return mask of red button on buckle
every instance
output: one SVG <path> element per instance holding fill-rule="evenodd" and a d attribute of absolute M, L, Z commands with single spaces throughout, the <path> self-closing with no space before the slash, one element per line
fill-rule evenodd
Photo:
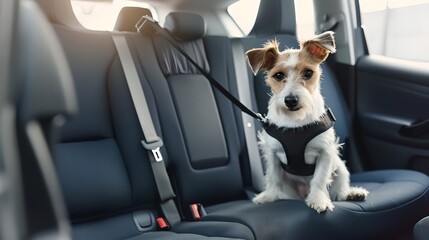
<path fill-rule="evenodd" d="M 156 220 L 160 229 L 165 230 L 169 229 L 169 226 L 165 219 L 162 217 L 158 217 Z"/>
<path fill-rule="evenodd" d="M 192 215 L 195 221 L 196 220 L 200 220 L 201 218 L 199 210 L 199 204 L 191 204 L 190 206 Z"/>

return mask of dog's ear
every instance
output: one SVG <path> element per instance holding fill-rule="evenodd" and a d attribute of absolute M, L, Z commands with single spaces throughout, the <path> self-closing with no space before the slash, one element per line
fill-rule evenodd
<path fill-rule="evenodd" d="M 247 61 L 251 68 L 255 76 L 259 71 L 261 69 L 267 70 L 271 69 L 274 65 L 277 58 L 279 54 L 279 50 L 278 49 L 279 44 L 277 40 L 273 40 L 266 43 L 263 48 L 258 48 L 252 49 L 246 52 L 246 55 Z"/>
<path fill-rule="evenodd" d="M 335 53 L 336 51 L 334 35 L 334 32 L 330 31 L 328 31 L 316 36 L 312 39 L 305 41 L 301 43 L 301 49 L 306 51 L 312 56 L 319 62 L 321 62 L 325 61 L 329 54 L 330 53 Z"/>

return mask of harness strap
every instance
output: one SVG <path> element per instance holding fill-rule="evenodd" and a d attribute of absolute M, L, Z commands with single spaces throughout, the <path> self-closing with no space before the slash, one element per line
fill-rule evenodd
<path fill-rule="evenodd" d="M 315 168 L 315 164 L 309 164 L 305 163 L 305 149 L 309 141 L 310 141 L 315 137 L 331 128 L 334 124 L 336 120 L 331 110 L 328 107 L 325 114 L 322 115 L 319 121 L 299 128 L 291 128 L 279 127 L 273 124 L 264 124 L 265 131 L 271 136 L 280 142 L 285 152 L 287 159 L 287 164 L 281 163 L 282 168 L 289 173 L 300 176 L 310 176 L 314 174 Z"/>

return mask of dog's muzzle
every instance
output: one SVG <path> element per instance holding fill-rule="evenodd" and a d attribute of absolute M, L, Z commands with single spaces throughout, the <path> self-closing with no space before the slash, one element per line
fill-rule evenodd
<path fill-rule="evenodd" d="M 299 100 L 297 96 L 289 95 L 290 96 L 286 96 L 284 100 L 285 104 L 291 112 L 292 111 L 296 111 L 300 109 L 301 108 L 297 107 Z"/>

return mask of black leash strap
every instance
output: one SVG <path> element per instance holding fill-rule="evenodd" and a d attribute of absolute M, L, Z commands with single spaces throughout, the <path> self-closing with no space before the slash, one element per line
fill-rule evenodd
<path fill-rule="evenodd" d="M 177 50 L 205 77 L 207 78 L 211 85 L 215 87 L 218 90 L 242 111 L 246 113 L 259 121 L 266 122 L 266 118 L 265 118 L 259 113 L 254 112 L 243 104 L 218 82 L 208 73 L 197 64 L 182 48 L 178 45 L 176 41 L 168 32 L 168 31 L 161 27 L 154 19 L 149 16 L 144 16 L 137 22 L 136 26 L 138 33 L 142 29 L 145 24 L 150 25 L 154 28 L 155 32 L 160 34 L 162 36 Z"/>

